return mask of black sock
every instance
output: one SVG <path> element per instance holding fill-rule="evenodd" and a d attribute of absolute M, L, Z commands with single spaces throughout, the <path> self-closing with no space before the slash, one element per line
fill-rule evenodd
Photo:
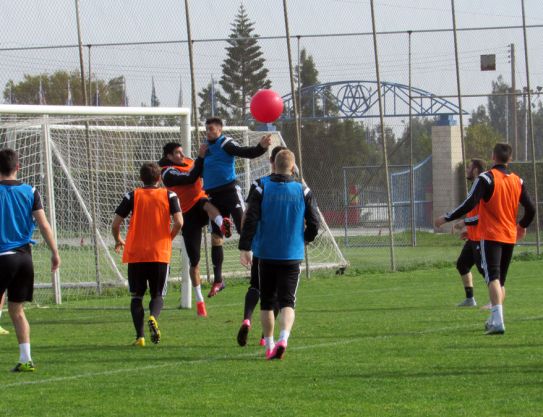
<path fill-rule="evenodd" d="M 211 257 L 213 266 L 214 280 L 215 283 L 222 282 L 222 266 L 224 257 L 223 246 L 212 246 L 211 253 Z"/>
<path fill-rule="evenodd" d="M 132 298 L 130 308 L 133 321 L 136 332 L 136 338 L 144 337 L 144 310 L 142 300 L 141 298 Z"/>
<path fill-rule="evenodd" d="M 465 287 L 466 298 L 473 298 L 473 287 Z"/>
<path fill-rule="evenodd" d="M 160 315 L 161 310 L 163 306 L 164 300 L 163 302 L 163 297 L 159 296 L 151 299 L 149 305 L 150 314 L 156 318 Z"/>
<path fill-rule="evenodd" d="M 247 292 L 245 297 L 244 314 L 244 320 L 246 319 L 250 320 L 253 312 L 260 299 L 260 292 L 258 289 L 251 287 Z"/>

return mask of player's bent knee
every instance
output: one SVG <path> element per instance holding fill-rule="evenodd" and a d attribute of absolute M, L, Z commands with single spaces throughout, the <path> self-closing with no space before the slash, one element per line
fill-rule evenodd
<path fill-rule="evenodd" d="M 211 237 L 211 242 L 212 246 L 222 246 L 224 241 L 224 240 L 222 237 L 215 234 L 212 234 Z"/>

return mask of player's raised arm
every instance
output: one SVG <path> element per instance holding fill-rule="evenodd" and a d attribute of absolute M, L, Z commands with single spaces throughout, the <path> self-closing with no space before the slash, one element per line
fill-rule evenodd
<path fill-rule="evenodd" d="M 231 138 L 227 138 L 224 143 L 223 148 L 230 155 L 244 158 L 253 159 L 258 157 L 264 154 L 267 150 L 271 144 L 271 134 L 263 136 L 258 144 L 254 146 L 241 146 Z"/>

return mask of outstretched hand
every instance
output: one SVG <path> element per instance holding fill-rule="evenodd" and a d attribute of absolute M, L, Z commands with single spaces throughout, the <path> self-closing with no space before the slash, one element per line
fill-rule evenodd
<path fill-rule="evenodd" d="M 446 221 L 445 216 L 440 216 L 435 220 L 434 224 L 436 228 L 439 228 L 446 223 Z"/>
<path fill-rule="evenodd" d="M 268 135 L 263 136 L 260 141 L 259 143 L 260 145 L 261 146 L 266 149 L 271 146 L 272 140 L 272 135 L 270 134 L 266 134 Z"/>

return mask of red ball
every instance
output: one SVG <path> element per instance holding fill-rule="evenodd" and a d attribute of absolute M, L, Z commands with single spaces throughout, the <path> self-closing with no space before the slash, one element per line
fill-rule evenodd
<path fill-rule="evenodd" d="M 279 118 L 283 111 L 284 105 L 281 96 L 276 92 L 270 89 L 263 89 L 258 91 L 251 99 L 250 108 L 251 113 L 254 119 L 262 123 L 269 123 L 274 121 Z"/>

